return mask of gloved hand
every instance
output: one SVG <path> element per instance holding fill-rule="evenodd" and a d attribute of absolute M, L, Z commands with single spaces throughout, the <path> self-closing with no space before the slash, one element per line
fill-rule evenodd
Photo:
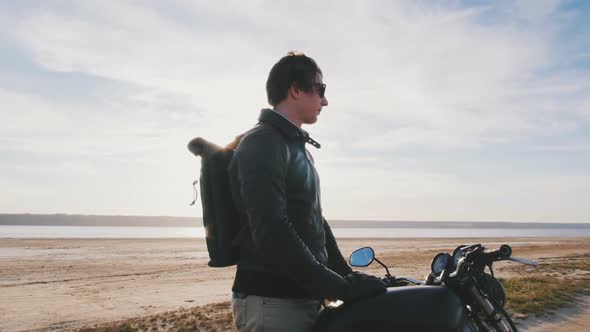
<path fill-rule="evenodd" d="M 345 302 L 352 302 L 359 299 L 379 295 L 385 292 L 387 287 L 386 283 L 382 279 L 356 271 L 343 278 L 348 282 L 349 286 L 346 291 L 342 300 Z"/>

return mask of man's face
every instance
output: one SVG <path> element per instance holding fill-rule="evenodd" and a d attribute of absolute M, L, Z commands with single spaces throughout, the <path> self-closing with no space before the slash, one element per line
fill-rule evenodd
<path fill-rule="evenodd" d="M 328 105 L 328 102 L 325 96 L 321 98 L 320 94 L 321 84 L 323 84 L 323 78 L 321 74 L 317 74 L 311 92 L 302 92 L 299 102 L 299 109 L 302 123 L 307 124 L 312 124 L 316 122 L 317 118 L 321 111 L 323 107 Z"/>

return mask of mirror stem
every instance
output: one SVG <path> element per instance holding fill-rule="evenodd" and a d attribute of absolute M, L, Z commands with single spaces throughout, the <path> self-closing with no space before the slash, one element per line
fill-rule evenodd
<path fill-rule="evenodd" d="M 381 261 L 376 258 L 373 259 L 386 269 L 386 277 L 391 277 L 391 276 L 389 272 L 388 267 L 381 262 Z"/>

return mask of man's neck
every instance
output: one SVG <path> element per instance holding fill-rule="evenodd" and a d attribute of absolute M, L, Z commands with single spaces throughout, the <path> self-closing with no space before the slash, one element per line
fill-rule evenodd
<path fill-rule="evenodd" d="M 294 109 L 289 107 L 288 106 L 283 104 L 278 104 L 273 110 L 281 115 L 291 122 L 292 124 L 301 129 L 302 125 L 302 121 L 296 116 L 296 113 Z"/>

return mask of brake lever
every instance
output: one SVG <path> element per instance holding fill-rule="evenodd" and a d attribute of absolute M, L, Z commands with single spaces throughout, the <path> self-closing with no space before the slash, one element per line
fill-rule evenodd
<path fill-rule="evenodd" d="M 535 261 L 522 258 L 515 257 L 511 256 L 511 257 L 505 259 L 512 261 L 531 266 L 536 267 L 540 265 L 539 263 Z"/>
<path fill-rule="evenodd" d="M 390 275 L 387 275 L 380 279 L 382 280 L 386 283 L 387 287 L 395 287 L 396 285 L 396 279 L 395 277 Z"/>

